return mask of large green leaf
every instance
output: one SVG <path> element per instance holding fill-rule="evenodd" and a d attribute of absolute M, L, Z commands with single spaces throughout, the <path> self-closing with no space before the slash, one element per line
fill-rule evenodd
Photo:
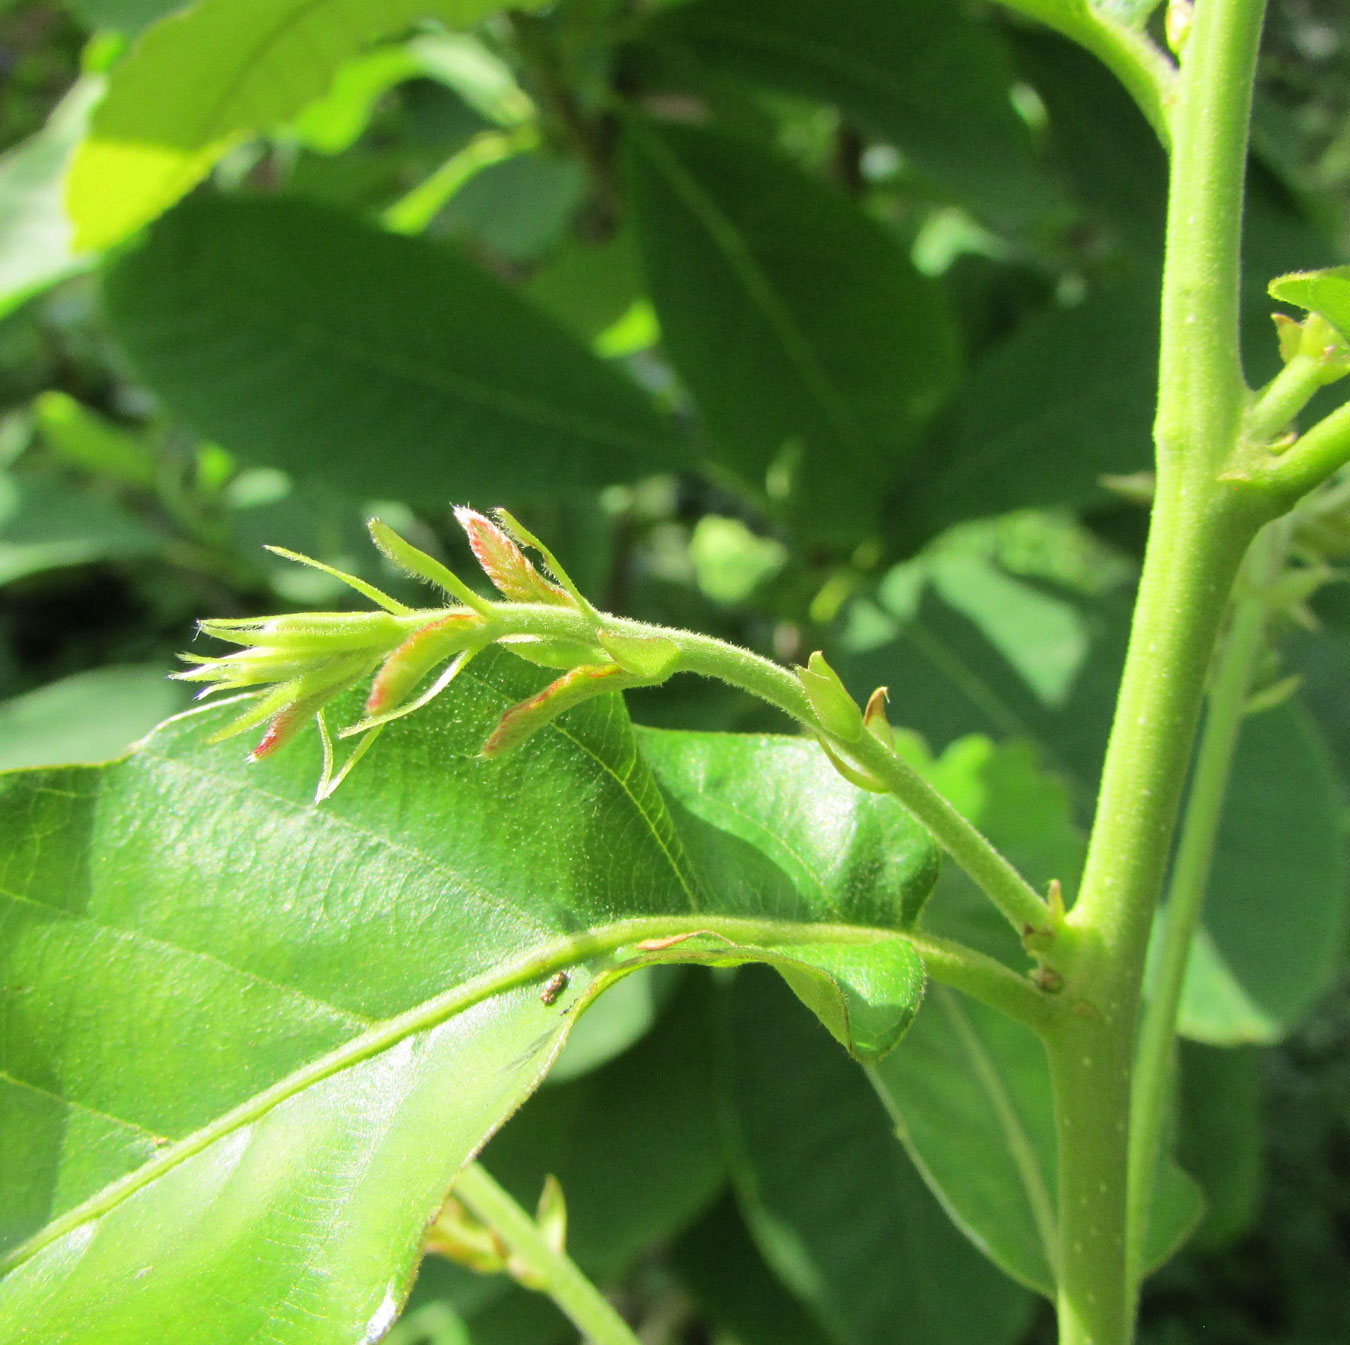
<path fill-rule="evenodd" d="M 501 6 L 500 0 L 202 0 L 181 12 L 169 14 L 147 30 L 112 75 L 108 91 L 73 162 L 67 184 L 67 202 L 80 248 L 103 248 L 120 241 L 165 210 L 195 185 L 230 146 L 291 118 L 324 91 L 340 66 L 364 47 L 427 16 L 457 27 L 469 26 Z"/>
<path fill-rule="evenodd" d="M 187 203 L 153 228 L 145 245 L 121 259 L 108 273 L 104 293 L 112 326 L 150 384 L 198 429 L 244 456 L 259 458 L 365 496 L 439 500 L 451 493 L 513 499 L 546 481 L 550 490 L 631 478 L 672 466 L 680 457 L 671 428 L 636 387 L 504 285 L 446 245 L 392 235 L 306 203 L 207 197 Z"/>
<path fill-rule="evenodd" d="M 926 418 L 942 400 L 956 372 L 955 332 L 940 289 L 918 274 L 888 234 L 850 201 L 761 149 L 703 128 L 632 123 L 625 157 L 631 209 L 667 352 L 692 393 L 707 428 L 712 456 L 753 488 L 780 498 L 791 491 L 795 519 L 808 531 L 855 543 L 877 527 L 878 481 L 893 479 Z"/>
<path fill-rule="evenodd" d="M 685 834 L 639 754 L 620 701 L 611 697 L 573 712 L 501 763 L 482 761 L 477 750 L 504 707 L 539 687 L 539 672 L 507 655 L 484 656 L 424 715 L 394 727 L 332 801 L 313 806 L 318 743 L 301 742 L 263 768 L 203 738 L 231 712 L 224 707 L 173 720 L 134 755 L 110 766 L 14 773 L 0 781 L 0 883 L 6 923 L 0 1008 L 0 1152 L 5 1153 L 0 1334 L 6 1345 L 128 1345 L 153 1340 L 222 1345 L 259 1337 L 311 1345 L 376 1339 L 406 1293 L 424 1227 L 461 1165 L 540 1080 L 580 1006 L 608 981 L 647 960 L 772 961 L 860 1058 L 875 1057 L 902 1033 L 921 995 L 922 967 L 900 930 L 933 876 L 932 843 L 896 809 L 886 820 L 891 885 L 883 897 L 855 886 L 866 859 L 843 864 L 844 881 L 821 889 L 796 869 L 761 868 L 755 888 L 704 864 L 744 843 Z M 812 799 L 793 834 L 816 872 L 831 872 L 842 813 L 856 812 L 859 847 L 870 844 L 866 814 L 877 807 L 816 762 Z M 732 742 L 727 773 L 801 767 L 797 740 Z M 680 775 L 681 745 L 648 735 L 668 774 Z M 690 933 L 674 947 L 640 948 L 640 939 Z M 686 739 L 696 772 L 707 772 L 697 737 Z M 558 971 L 570 979 L 560 995 L 542 993 Z"/>
<path fill-rule="evenodd" d="M 61 191 L 62 178 L 73 147 L 85 131 L 90 112 L 103 91 L 104 82 L 101 76 L 87 75 L 79 79 L 53 111 L 43 129 L 0 157 L 0 317 L 52 283 L 88 267 L 93 257 L 79 254 L 72 247 L 72 229 L 64 208 Z"/>
<path fill-rule="evenodd" d="M 1015 113 L 1010 97 L 1012 75 L 994 30 L 973 22 L 947 0 L 857 0 L 845 5 L 823 5 L 814 0 L 698 0 L 660 11 L 641 33 L 644 41 L 681 48 L 702 64 L 742 79 L 837 104 L 871 134 L 893 143 L 942 189 L 966 203 L 1002 219 L 1017 219 L 1044 209 L 1047 183 L 1038 181 L 1028 128 Z"/>
<path fill-rule="evenodd" d="M 1030 1295 L 981 1258 L 959 1234 L 923 1184 L 893 1134 L 885 1112 L 862 1074 L 768 978 L 741 974 L 732 989 L 726 1085 L 731 1104 L 732 1174 L 747 1222 L 766 1260 L 839 1345 L 1011 1345 L 1022 1338 L 1034 1303 Z"/>
<path fill-rule="evenodd" d="M 1344 790 L 1316 725 L 1301 707 L 1289 703 L 1246 720 L 1235 753 L 1203 915 L 1203 926 L 1193 946 L 1182 994 L 1178 1029 L 1190 1039 L 1215 1045 L 1275 1041 L 1297 1022 L 1329 984 L 1339 966 L 1347 927 L 1347 876 L 1343 835 Z"/>

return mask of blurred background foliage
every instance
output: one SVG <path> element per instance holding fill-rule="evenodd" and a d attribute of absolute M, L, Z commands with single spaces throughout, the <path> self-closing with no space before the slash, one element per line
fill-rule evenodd
<path fill-rule="evenodd" d="M 78 247 L 63 205 L 63 174 L 100 98 L 172 0 L 4 0 L 0 24 L 0 767 L 107 758 L 185 704 L 166 676 L 199 618 L 343 603 L 337 584 L 269 557 L 264 541 L 303 551 L 398 590 L 362 531 L 372 511 L 461 566 L 449 502 L 508 506 L 547 538 L 602 607 L 713 632 L 788 661 L 822 646 L 857 694 L 888 684 L 892 714 L 946 790 L 1033 874 L 1071 880 L 1092 806 L 1144 533 L 1165 174 L 1152 132 L 1106 73 L 1065 42 L 987 9 L 943 0 L 561 0 L 545 11 L 497 15 L 468 33 L 413 22 L 304 77 L 322 92 L 262 131 L 231 136 L 187 200 L 119 226 L 116 178 L 85 184 L 84 214 L 108 246 Z M 568 1193 L 574 1254 L 642 1325 L 643 1341 L 760 1345 L 1050 1341 L 1048 1311 L 982 1260 L 942 1214 L 877 1095 L 810 1022 L 751 973 L 728 985 L 679 974 L 628 981 L 583 1021 L 550 1084 L 490 1145 L 487 1165 L 530 1204 L 549 1171 Z M 1178 1150 L 1209 1200 L 1204 1224 L 1147 1293 L 1142 1339 L 1309 1345 L 1342 1338 L 1350 1310 L 1350 990 L 1343 957 L 1350 599 L 1331 582 L 1283 621 L 1265 682 L 1279 691 L 1244 730 L 1203 937 L 1187 988 Z M 1350 26 L 1342 0 L 1273 0 L 1260 86 L 1249 203 L 1244 338 L 1254 381 L 1278 368 L 1265 281 L 1350 255 Z M 543 1298 L 432 1259 L 393 1338 L 399 1345 L 563 1341 L 570 1329 Z M 631 698 L 639 722 L 735 730 L 783 728 L 738 695 L 686 683 Z M 1343 485 L 1300 528 L 1307 563 L 1337 564 L 1348 545 Z M 987 939 L 969 893 L 948 873 L 937 919 Z"/>

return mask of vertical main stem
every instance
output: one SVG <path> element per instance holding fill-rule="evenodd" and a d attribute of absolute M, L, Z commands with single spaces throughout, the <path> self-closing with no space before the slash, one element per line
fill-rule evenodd
<path fill-rule="evenodd" d="M 1081 895 L 1069 918 L 1065 949 L 1071 982 L 1087 999 L 1080 1014 L 1064 1015 L 1047 1041 L 1055 1094 L 1059 1156 L 1059 1197 L 1062 1257 L 1059 1303 L 1061 1345 L 1122 1345 L 1132 1337 L 1133 1301 L 1128 1272 L 1128 1186 L 1130 1091 L 1140 984 L 1152 914 L 1161 888 L 1211 653 L 1229 590 L 1249 532 L 1230 518 L 1181 497 L 1158 501 Z"/>
<path fill-rule="evenodd" d="M 1263 519 L 1221 475 L 1238 438 L 1247 393 L 1238 355 L 1239 252 L 1251 93 L 1265 0 L 1197 0 L 1174 106 L 1157 420 L 1158 491 L 1140 588 L 1079 899 L 1069 917 L 1057 966 L 1065 972 L 1081 1012 L 1065 1015 L 1047 1038 L 1057 1117 L 1062 1261 L 1059 1291 L 1060 1345 L 1128 1345 L 1135 1309 L 1128 1250 L 1129 1115 L 1140 988 L 1150 927 L 1161 890 L 1217 631 L 1242 554 Z"/>

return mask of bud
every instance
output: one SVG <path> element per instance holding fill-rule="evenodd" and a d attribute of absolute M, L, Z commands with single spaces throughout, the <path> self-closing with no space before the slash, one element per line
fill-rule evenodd
<path fill-rule="evenodd" d="M 501 1273 L 507 1269 L 509 1251 L 494 1231 L 480 1221 L 452 1196 L 446 1200 L 440 1212 L 425 1234 L 424 1245 L 426 1252 L 437 1254 L 482 1274 Z"/>
<path fill-rule="evenodd" d="M 388 656 L 374 679 L 365 706 L 368 715 L 382 715 L 397 708 L 433 667 L 467 648 L 482 631 L 484 624 L 482 617 L 472 611 L 454 611 L 429 623 L 413 633 Z"/>
<path fill-rule="evenodd" d="M 1168 46 L 1174 55 L 1180 56 L 1186 46 L 1193 24 L 1193 5 L 1191 0 L 1169 0 L 1165 14 L 1164 29 Z"/>
<path fill-rule="evenodd" d="M 811 654 L 806 668 L 797 668 L 796 672 L 818 721 L 827 732 L 844 742 L 856 742 L 863 732 L 863 714 L 819 650 Z"/>
<path fill-rule="evenodd" d="M 1302 326 L 1297 320 L 1283 313 L 1273 313 L 1272 318 L 1276 327 L 1279 352 L 1282 362 L 1286 365 L 1300 353 L 1302 341 Z"/>
<path fill-rule="evenodd" d="M 1318 312 L 1311 312 L 1303 323 L 1302 342 L 1302 352 L 1318 361 L 1320 368 L 1319 382 L 1325 386 L 1337 381 L 1350 373 L 1350 344 L 1337 328 Z"/>
<path fill-rule="evenodd" d="M 565 1249 L 567 1226 L 567 1211 L 562 1185 L 554 1175 L 549 1174 L 545 1177 L 536 1212 L 536 1223 L 543 1240 L 555 1253 L 562 1255 Z"/>
<path fill-rule="evenodd" d="M 540 575 L 515 541 L 504 529 L 483 515 L 465 507 L 456 507 L 454 515 L 465 532 L 475 556 L 485 573 L 502 595 L 511 601 L 572 605 L 569 594 Z"/>
<path fill-rule="evenodd" d="M 496 728 L 482 747 L 482 755 L 491 758 L 514 749 L 564 711 L 605 692 L 622 690 L 634 684 L 634 679 L 616 664 L 580 666 L 564 674 L 535 695 L 509 708 L 502 716 Z"/>

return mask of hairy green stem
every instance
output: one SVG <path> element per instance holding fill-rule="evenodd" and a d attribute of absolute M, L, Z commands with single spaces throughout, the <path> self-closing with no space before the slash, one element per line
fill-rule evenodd
<path fill-rule="evenodd" d="M 1253 446 L 1264 447 L 1290 426 L 1298 414 L 1325 383 L 1325 366 L 1319 359 L 1300 353 L 1294 356 L 1258 395 L 1243 418 L 1243 437 Z"/>
<path fill-rule="evenodd" d="M 1133 1333 L 1134 1298 L 1128 1267 L 1128 1188 L 1130 1095 L 1139 995 L 1149 931 L 1161 889 L 1214 643 L 1241 556 L 1262 519 L 1258 501 L 1219 479 L 1238 442 L 1247 394 L 1238 356 L 1239 247 L 1252 84 L 1263 13 L 1263 0 L 1198 0 L 1172 117 L 1173 142 L 1162 309 L 1162 347 L 1157 421 L 1158 495 L 1082 884 L 1056 962 L 1083 1011 L 1062 1018 L 1047 1040 L 1057 1116 L 1062 1264 L 1058 1298 L 1061 1345 L 1126 1345 Z"/>
<path fill-rule="evenodd" d="M 470 1211 L 491 1228 L 511 1252 L 543 1281 L 543 1290 L 582 1333 L 584 1339 L 598 1345 L 640 1345 L 639 1338 L 568 1256 L 550 1246 L 533 1219 L 478 1163 L 471 1163 L 458 1175 L 452 1191 Z"/>
<path fill-rule="evenodd" d="M 1142 1023 L 1136 1056 L 1130 1135 L 1129 1215 L 1132 1281 L 1139 1281 L 1163 1126 L 1172 1086 L 1176 1020 L 1189 954 L 1209 880 L 1229 774 L 1269 615 L 1268 589 L 1282 569 L 1288 528 L 1275 522 L 1258 535 L 1245 562 L 1233 604 L 1232 619 L 1209 692 L 1207 710 L 1168 891 L 1160 951 Z"/>
<path fill-rule="evenodd" d="M 1256 466 L 1242 474 L 1254 484 L 1272 495 L 1272 509 L 1288 507 L 1321 484 L 1350 459 L 1350 402 L 1331 412 L 1280 455 L 1268 455 Z"/>

